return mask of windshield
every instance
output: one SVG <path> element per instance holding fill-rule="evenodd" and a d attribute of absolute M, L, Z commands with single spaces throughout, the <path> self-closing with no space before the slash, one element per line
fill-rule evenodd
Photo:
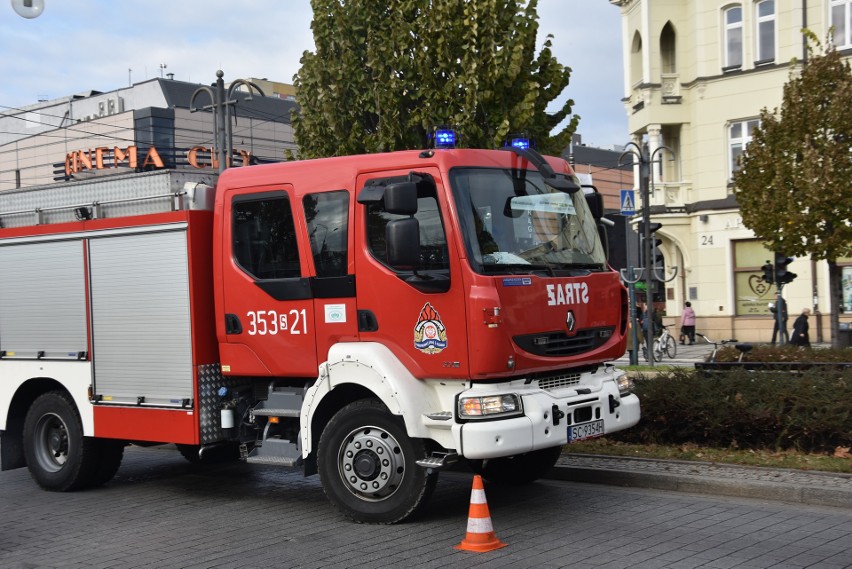
<path fill-rule="evenodd" d="M 598 234 L 597 225 L 588 208 L 582 190 L 571 194 L 558 191 L 545 185 L 540 172 L 527 170 L 472 168 L 456 168 L 449 173 L 452 190 L 460 211 L 460 218 L 466 246 L 472 266 L 479 272 L 494 273 L 544 270 L 548 272 L 578 269 L 605 269 L 606 259 Z"/>

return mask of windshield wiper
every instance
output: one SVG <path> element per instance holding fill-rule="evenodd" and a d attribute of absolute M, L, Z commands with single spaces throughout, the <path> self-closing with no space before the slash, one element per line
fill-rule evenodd
<path fill-rule="evenodd" d="M 539 272 L 543 272 L 550 276 L 554 276 L 554 269 L 551 265 L 518 263 L 519 264 L 483 264 L 483 271 L 490 273 L 525 274 L 529 274 Z"/>

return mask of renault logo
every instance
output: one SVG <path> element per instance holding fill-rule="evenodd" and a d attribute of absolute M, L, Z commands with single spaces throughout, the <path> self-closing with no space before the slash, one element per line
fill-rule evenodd
<path fill-rule="evenodd" d="M 567 313 L 566 323 L 569 335 L 575 333 L 576 320 L 573 311 L 569 310 Z"/>

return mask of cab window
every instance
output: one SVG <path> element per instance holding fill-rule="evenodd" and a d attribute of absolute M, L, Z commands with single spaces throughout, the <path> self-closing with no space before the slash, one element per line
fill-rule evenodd
<path fill-rule="evenodd" d="M 233 254 L 238 265 L 246 272 L 257 279 L 276 279 L 300 277 L 301 273 L 295 228 L 290 201 L 286 193 L 282 191 L 256 195 L 236 196 L 232 205 L 233 237 Z"/>
<path fill-rule="evenodd" d="M 349 193 L 345 191 L 333 191 L 306 195 L 303 200 L 303 204 L 312 254 L 317 277 L 328 277 L 345 276 L 347 272 L 348 236 Z"/>
<path fill-rule="evenodd" d="M 440 271 L 449 269 L 448 252 L 447 242 L 434 184 L 425 184 L 418 192 L 418 209 L 414 217 L 419 221 L 420 241 L 420 264 L 416 269 L 426 271 Z M 407 217 L 386 212 L 382 203 L 368 205 L 367 214 L 367 225 L 368 245 L 373 256 L 387 266 L 385 234 L 385 228 L 390 221 Z"/>

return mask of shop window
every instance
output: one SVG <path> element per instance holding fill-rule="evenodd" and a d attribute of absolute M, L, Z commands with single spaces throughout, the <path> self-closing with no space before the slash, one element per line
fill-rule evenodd
<path fill-rule="evenodd" d="M 762 242 L 755 240 L 733 241 L 734 263 L 734 279 L 737 316 L 757 316 L 770 315 L 769 303 L 774 303 L 776 287 L 765 282 L 762 278 L 763 274 L 762 267 L 765 263 L 772 262 L 774 255 Z"/>

